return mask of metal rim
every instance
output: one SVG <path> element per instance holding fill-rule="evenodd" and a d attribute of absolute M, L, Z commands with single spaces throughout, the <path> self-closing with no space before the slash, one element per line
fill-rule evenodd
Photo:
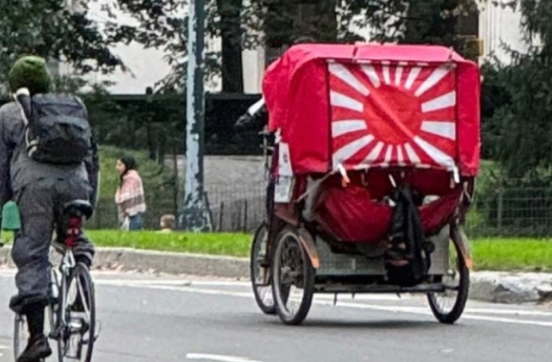
<path fill-rule="evenodd" d="M 291 320 L 296 317 L 299 313 L 305 298 L 305 284 L 307 272 L 307 264 L 305 258 L 305 254 L 296 235 L 291 232 L 287 232 L 280 238 L 277 249 L 274 262 L 273 279 L 275 286 L 275 297 L 280 314 L 284 316 L 286 320 Z M 299 296 L 295 295 L 297 291 Z"/>
<path fill-rule="evenodd" d="M 90 362 L 92 354 L 94 342 L 97 337 L 96 330 L 94 290 L 90 275 L 82 265 L 78 264 L 73 271 L 72 277 L 68 278 L 63 289 L 63 301 L 60 316 L 61 320 L 64 325 L 63 331 L 58 344 L 60 361 L 77 362 L 75 361 Z M 77 304 L 78 296 L 82 302 L 80 306 Z"/>
<path fill-rule="evenodd" d="M 275 310 L 275 306 L 270 279 L 270 268 L 264 268 L 260 265 L 265 259 L 267 247 L 268 235 L 266 224 L 262 224 L 255 235 L 253 243 L 253 248 L 251 257 L 252 281 L 255 296 L 260 308 L 266 313 L 273 313 Z"/>
<path fill-rule="evenodd" d="M 447 274 L 443 276 L 441 281 L 445 288 L 444 292 L 428 294 L 430 305 L 435 315 L 441 322 L 448 323 L 452 323 L 458 319 L 463 311 L 467 298 L 469 284 L 469 272 L 462 258 L 459 248 L 453 241 L 449 239 L 449 266 Z"/>

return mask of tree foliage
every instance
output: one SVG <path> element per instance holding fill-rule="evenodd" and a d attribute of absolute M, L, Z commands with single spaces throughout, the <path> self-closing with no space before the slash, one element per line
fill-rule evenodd
<path fill-rule="evenodd" d="M 205 0 L 206 20 L 206 36 L 211 39 L 218 37 L 222 40 L 221 52 L 208 48 L 206 54 L 206 72 L 211 76 L 222 76 L 222 91 L 239 92 L 243 90 L 241 62 L 242 51 L 262 45 L 269 49 L 277 49 L 290 44 L 297 36 L 311 36 L 321 42 L 351 42 L 365 39 L 355 29 L 370 29 L 369 36 L 371 41 L 391 41 L 456 45 L 456 19 L 481 0 L 419 0 L 415 1 L 395 0 Z M 163 49 L 166 54 L 166 60 L 172 68 L 171 75 L 161 83 L 167 89 L 183 89 L 185 76 L 187 53 L 186 39 L 187 29 L 186 0 L 110 0 L 108 8 L 123 11 L 134 18 L 138 25 L 127 30 L 134 38 L 145 46 Z"/>
<path fill-rule="evenodd" d="M 42 56 L 50 60 L 64 61 L 70 63 L 74 68 L 78 76 L 94 71 L 108 73 L 117 67 L 125 69 L 123 60 L 111 52 L 110 47 L 120 41 L 129 41 L 132 35 L 127 32 L 125 28 L 118 27 L 116 23 L 108 22 L 101 26 L 89 17 L 88 2 L 83 2 L 77 11 L 67 7 L 65 0 L 0 0 L 0 50 L 0 80 L 4 80 L 7 72 L 16 58 L 25 54 L 33 54 Z"/>
<path fill-rule="evenodd" d="M 516 178 L 527 177 L 535 179 L 548 174 L 552 164 L 552 101 L 552 25 L 550 21 L 552 14 L 552 1 L 518 0 L 516 4 L 522 16 L 522 28 L 524 37 L 529 49 L 525 54 L 509 49 L 511 63 L 507 64 L 493 63 L 496 76 L 492 78 L 496 86 L 501 89 L 508 102 L 498 107 L 489 121 L 489 127 L 494 128 L 493 140 L 493 156 L 503 164 L 508 176 Z"/>

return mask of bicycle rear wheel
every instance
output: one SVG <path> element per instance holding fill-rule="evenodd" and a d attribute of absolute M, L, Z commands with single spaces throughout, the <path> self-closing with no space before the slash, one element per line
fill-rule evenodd
<path fill-rule="evenodd" d="M 64 326 L 60 337 L 58 341 L 58 356 L 60 362 L 90 362 L 92 358 L 93 348 L 96 338 L 96 310 L 94 286 L 91 276 L 86 266 L 81 263 L 77 263 L 70 276 L 66 277 L 63 283 L 61 296 L 60 313 L 59 317 Z"/>

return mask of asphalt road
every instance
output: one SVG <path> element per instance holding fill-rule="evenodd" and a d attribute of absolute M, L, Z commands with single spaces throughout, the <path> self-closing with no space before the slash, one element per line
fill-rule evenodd
<path fill-rule="evenodd" d="M 96 273 L 98 311 L 102 326 L 93 361 L 101 362 L 171 362 L 200 361 L 253 362 L 338 362 L 344 361 L 425 362 L 457 361 L 484 362 L 525 362 L 550 361 L 552 357 L 552 309 L 545 306 L 502 306 L 471 302 L 462 319 L 454 326 L 441 325 L 436 322 L 423 298 L 405 296 L 400 301 L 394 296 L 372 296 L 361 299 L 341 298 L 335 308 L 331 297 L 318 296 L 305 324 L 300 327 L 283 326 L 277 318 L 263 315 L 256 309 L 248 284 L 201 278 L 180 278 L 118 273 Z M 7 307 L 9 298 L 13 291 L 12 271 L 0 270 L 0 362 L 13 362 L 11 347 L 13 317 Z"/>

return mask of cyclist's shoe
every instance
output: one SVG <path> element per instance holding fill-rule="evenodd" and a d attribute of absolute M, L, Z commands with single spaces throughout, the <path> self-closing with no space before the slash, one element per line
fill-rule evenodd
<path fill-rule="evenodd" d="M 18 357 L 16 362 L 37 362 L 50 356 L 52 352 L 47 339 L 44 335 L 40 335 L 30 339 L 26 348 L 20 356 Z"/>

